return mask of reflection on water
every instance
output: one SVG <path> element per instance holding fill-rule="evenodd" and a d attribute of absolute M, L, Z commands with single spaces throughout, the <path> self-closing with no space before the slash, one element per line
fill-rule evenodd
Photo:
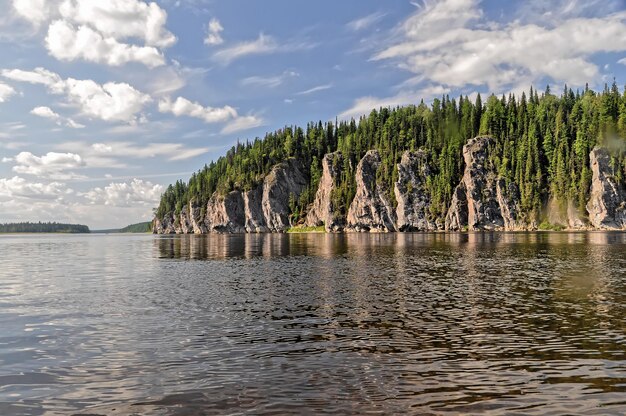
<path fill-rule="evenodd" d="M 454 234 L 327 235 L 323 234 L 176 236 L 0 236 L 0 415 L 133 414 L 180 415 L 197 414 L 406 413 L 429 414 L 624 414 L 626 410 L 626 233 L 474 233 Z"/>

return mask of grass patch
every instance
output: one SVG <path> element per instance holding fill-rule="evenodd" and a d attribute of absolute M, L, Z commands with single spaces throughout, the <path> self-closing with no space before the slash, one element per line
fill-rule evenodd
<path fill-rule="evenodd" d="M 544 231 L 563 231 L 565 227 L 559 224 L 552 224 L 546 221 L 543 221 L 538 227 L 539 230 Z"/>
<path fill-rule="evenodd" d="M 291 228 L 286 232 L 291 233 L 325 233 L 325 228 L 322 224 L 322 226 L 296 226 Z"/>

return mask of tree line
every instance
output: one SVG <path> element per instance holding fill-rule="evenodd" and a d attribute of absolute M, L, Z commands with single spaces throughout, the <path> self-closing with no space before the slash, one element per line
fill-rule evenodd
<path fill-rule="evenodd" d="M 336 205 L 346 212 L 355 194 L 356 186 L 354 175 L 358 162 L 369 149 L 378 149 L 383 160 L 377 174 L 377 183 L 385 189 L 394 203 L 393 185 L 397 178 L 397 165 L 404 151 L 421 149 L 427 152 L 432 173 L 426 185 L 431 201 L 431 214 L 435 219 L 445 216 L 455 186 L 459 183 L 464 165 L 461 148 L 470 139 L 478 135 L 489 135 L 495 138 L 495 146 L 488 161 L 502 179 L 518 184 L 523 214 L 527 220 L 540 220 L 545 206 L 550 200 L 563 210 L 567 204 L 574 204 L 582 213 L 588 199 L 591 177 L 589 153 L 595 145 L 612 147 L 614 173 L 621 182 L 626 174 L 626 88 L 621 94 L 615 82 L 599 93 L 589 88 L 574 91 L 566 85 L 560 94 L 554 94 L 549 86 L 541 93 L 531 87 L 527 94 L 502 96 L 491 95 L 484 101 L 479 93 L 474 99 L 462 95 L 457 99 L 444 96 L 433 100 L 430 106 L 421 101 L 418 105 L 376 109 L 358 120 L 309 123 L 306 127 L 288 126 L 251 141 L 239 142 L 223 156 L 194 173 L 188 182 L 178 181 L 166 189 L 156 210 L 157 217 L 161 218 L 168 213 L 178 213 L 191 199 L 203 207 L 215 192 L 222 194 L 235 190 L 250 190 L 259 184 L 275 164 L 293 157 L 303 160 L 309 184 L 299 197 L 289 202 L 296 220 L 313 200 L 321 175 L 321 160 L 326 153 L 340 151 L 343 155 L 342 177 L 333 195 Z"/>
<path fill-rule="evenodd" d="M 90 231 L 87 225 L 71 224 L 67 224 L 52 222 L 22 222 L 18 223 L 10 223 L 0 224 L 0 233 L 89 233 Z"/>

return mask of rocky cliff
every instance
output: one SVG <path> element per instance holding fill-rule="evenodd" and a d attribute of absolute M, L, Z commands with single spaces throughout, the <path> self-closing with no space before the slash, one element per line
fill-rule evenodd
<path fill-rule="evenodd" d="M 349 208 L 347 218 L 347 230 L 361 232 L 388 232 L 396 230 L 395 223 L 395 212 L 391 204 L 387 195 L 387 189 L 377 182 L 376 177 L 377 171 L 381 164 L 381 160 L 379 152 L 375 150 L 371 150 L 366 153 L 357 166 L 355 177 L 356 183 L 356 193 L 354 199 Z"/>
<path fill-rule="evenodd" d="M 490 137 L 478 137 L 469 141 L 463 148 L 463 156 L 465 164 L 465 169 L 460 183 L 454 191 L 452 202 L 447 214 L 445 224 L 446 230 L 456 231 L 466 229 L 472 231 L 516 230 L 525 228 L 518 219 L 519 207 L 519 200 L 517 186 L 513 183 L 506 184 L 504 180 L 498 177 L 494 167 L 489 164 L 489 154 L 495 145 L 495 141 Z"/>
<path fill-rule="evenodd" d="M 178 215 L 168 214 L 162 219 L 154 219 L 153 224 L 153 232 L 160 234 L 242 233 L 271 232 L 283 232 L 291 227 L 289 216 L 289 197 L 297 198 L 308 183 L 303 173 L 302 163 L 294 159 L 290 159 L 275 166 L 259 186 L 250 191 L 244 192 L 236 190 L 222 196 L 217 192 L 212 195 L 207 204 L 203 219 L 201 212 L 201 208 L 193 201 L 183 208 Z"/>
<path fill-rule="evenodd" d="M 587 207 L 591 224 L 598 229 L 626 229 L 626 183 L 617 179 L 614 169 L 611 165 L 611 159 L 610 155 L 606 149 L 598 148 L 594 148 L 590 154 L 590 158 L 592 173 L 591 195 Z"/>
<path fill-rule="evenodd" d="M 428 177 L 433 175 L 427 159 L 427 153 L 423 151 L 412 152 L 407 151 L 403 153 L 400 163 L 397 165 L 398 173 L 398 179 L 394 186 L 394 192 L 397 203 L 396 214 L 397 220 L 396 227 L 398 231 L 435 231 L 443 228 L 441 221 L 432 218 L 430 211 L 431 204 L 430 196 L 426 187 Z"/>
<path fill-rule="evenodd" d="M 463 148 L 464 170 L 460 182 L 455 188 L 445 218 L 434 218 L 431 212 L 431 199 L 428 180 L 434 173 L 425 151 L 404 152 L 397 166 L 397 180 L 394 184 L 393 192 L 377 180 L 377 173 L 381 166 L 381 156 L 377 150 L 369 150 L 358 163 L 355 173 L 356 193 L 343 218 L 346 207 L 336 206 L 332 196 L 342 184 L 344 157 L 340 152 L 328 153 L 322 160 L 322 174 L 313 202 L 309 207 L 304 224 L 310 226 L 324 226 L 327 232 L 353 231 L 358 232 L 431 231 L 463 231 L 537 230 L 537 224 L 522 216 L 519 188 L 515 183 L 500 177 L 491 162 L 490 152 L 494 151 L 495 141 L 489 137 L 478 137 L 469 141 Z M 162 234 L 203 233 L 237 233 L 286 232 L 291 226 L 290 200 L 299 197 L 310 181 L 300 160 L 290 159 L 275 166 L 257 186 L 247 191 L 235 190 L 223 196 L 216 192 L 203 207 L 193 200 L 177 214 L 170 213 L 153 221 L 153 232 Z M 626 229 L 626 183 L 616 175 L 607 149 L 595 148 L 590 155 L 592 174 L 591 195 L 587 207 L 589 218 L 585 218 L 569 203 L 565 209 L 553 201 L 546 204 L 546 221 L 572 229 Z M 391 197 L 395 197 L 396 206 L 392 203 Z"/>
<path fill-rule="evenodd" d="M 336 207 L 333 198 L 333 193 L 339 184 L 343 165 L 343 155 L 339 152 L 333 152 L 325 155 L 322 161 L 322 174 L 315 198 L 313 203 L 309 209 L 306 218 L 306 225 L 312 227 L 324 225 L 326 232 L 338 232 L 343 231 L 345 224 L 345 219 L 340 212 L 341 207 Z"/>

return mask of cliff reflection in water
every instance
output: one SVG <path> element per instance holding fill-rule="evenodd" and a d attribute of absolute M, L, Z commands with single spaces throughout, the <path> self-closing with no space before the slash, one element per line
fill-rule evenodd
<path fill-rule="evenodd" d="M 341 234 L 284 234 L 176 236 L 128 235 L 9 236 L 0 238 L 0 409 L 0 415 L 137 414 L 180 415 L 248 414 L 487 414 L 491 415 L 598 414 L 626 414 L 626 233 Z"/>

